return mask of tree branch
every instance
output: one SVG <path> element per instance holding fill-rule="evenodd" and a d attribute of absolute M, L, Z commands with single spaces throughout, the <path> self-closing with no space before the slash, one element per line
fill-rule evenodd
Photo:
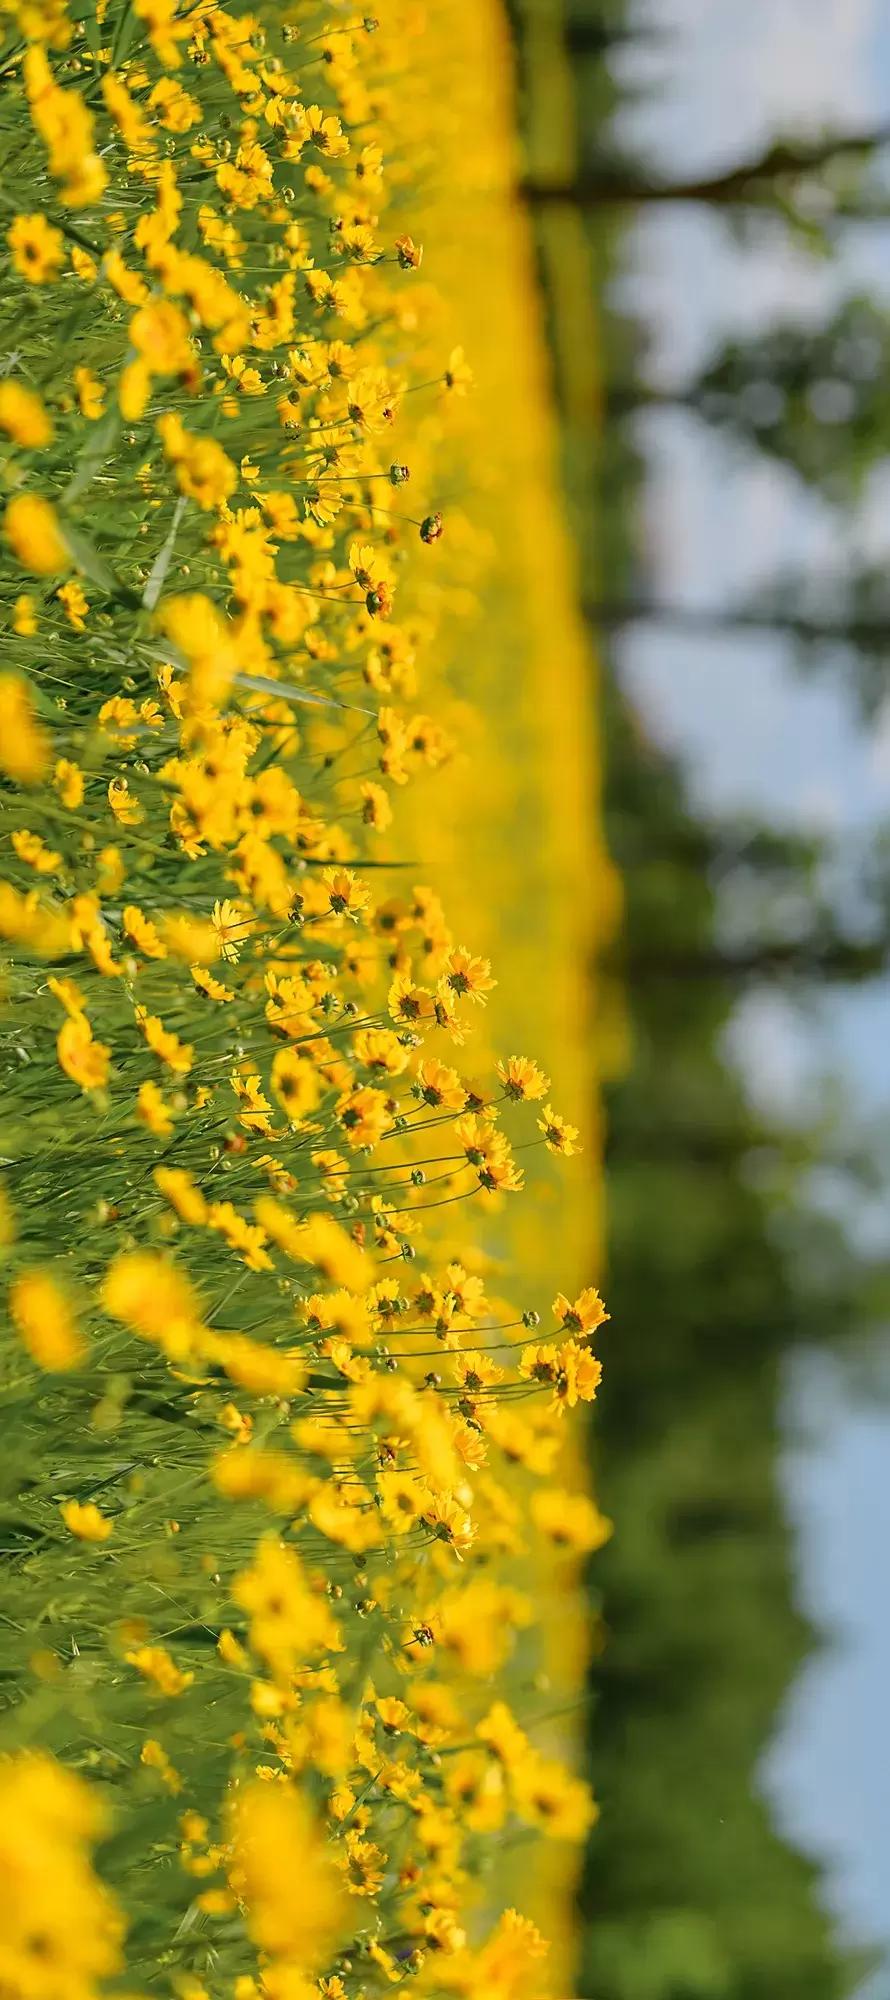
<path fill-rule="evenodd" d="M 862 645 L 884 640 L 890 644 L 890 619 L 853 618 L 846 620 L 815 618 L 798 612 L 739 606 L 726 608 L 675 604 L 642 598 L 622 601 L 587 601 L 581 607 L 590 622 L 610 631 L 619 631 L 638 622 L 659 623 L 673 630 L 687 634 L 738 633 L 779 633 L 806 643 Z"/>
<path fill-rule="evenodd" d="M 763 205 L 779 181 L 815 172 L 841 157 L 868 154 L 890 141 L 890 125 L 857 133 L 828 135 L 819 141 L 777 144 L 738 166 L 715 175 L 668 182 L 620 169 L 583 172 L 570 181 L 556 182 L 527 177 L 519 182 L 519 194 L 533 206 L 571 205 L 588 209 L 615 204 L 655 202 Z"/>

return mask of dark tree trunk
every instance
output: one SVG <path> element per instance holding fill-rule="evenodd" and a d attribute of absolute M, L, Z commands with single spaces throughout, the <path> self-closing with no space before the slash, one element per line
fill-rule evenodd
<path fill-rule="evenodd" d="M 884 640 L 890 644 L 890 619 L 822 620 L 791 611 L 785 612 L 743 607 L 711 607 L 687 606 L 642 598 L 621 601 L 586 601 L 582 609 L 590 622 L 610 631 L 620 631 L 636 623 L 657 623 L 679 633 L 696 634 L 778 633 L 811 644 L 844 644 L 862 646 Z"/>
<path fill-rule="evenodd" d="M 683 949 L 648 947 L 641 942 L 627 947 L 620 968 L 626 981 L 662 980 L 671 982 L 724 981 L 729 984 L 779 979 L 851 984 L 877 977 L 890 969 L 890 938 L 864 943 L 837 937 L 761 944 L 735 951 L 708 946 Z"/>
<path fill-rule="evenodd" d="M 814 144 L 776 145 L 757 156 L 719 174 L 663 183 L 630 169 L 583 171 L 571 180 L 559 182 L 526 177 L 519 185 L 520 194 L 535 207 L 562 203 L 589 209 L 616 204 L 657 203 L 701 203 L 717 205 L 763 205 L 775 191 L 776 183 L 821 169 L 839 157 L 866 154 L 889 141 L 889 127 L 878 127 L 870 131 L 830 136 Z"/>

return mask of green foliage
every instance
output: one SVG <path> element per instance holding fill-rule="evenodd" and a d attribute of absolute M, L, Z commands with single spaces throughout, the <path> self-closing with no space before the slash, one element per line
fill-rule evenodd
<path fill-rule="evenodd" d="M 751 1171 L 764 1137 L 720 1048 L 733 1000 L 732 984 L 713 976 L 688 984 L 672 1009 L 664 981 L 645 979 L 629 989 L 635 1056 L 630 1074 L 609 1094 L 610 1302 L 617 1327 L 594 1443 L 599 1490 L 621 1526 L 596 1571 L 607 1627 L 605 1650 L 595 1666 L 592 1748 L 604 1816 L 590 1848 L 582 1905 L 587 1920 L 583 1989 L 603 2000 L 750 2000 L 767 1992 L 777 2000 L 826 2000 L 851 1992 L 858 1971 L 835 1951 L 829 1922 L 819 1908 L 817 1869 L 781 1838 L 758 1784 L 758 1771 L 783 1699 L 813 1640 L 792 1601 L 790 1540 L 777 1480 L 782 1359 L 792 1344 L 832 1336 L 850 1322 L 852 1303 L 817 1279 L 809 1286 L 783 1242 L 773 1185 Z M 712 935 L 716 906 L 705 868 L 707 837 L 685 807 L 679 774 L 643 749 L 613 688 L 609 709 L 611 833 L 627 886 L 629 939 L 652 921 L 654 877 L 661 906 L 681 916 L 681 948 Z"/>
<path fill-rule="evenodd" d="M 690 388 L 691 404 L 709 421 L 722 425 L 798 473 L 802 479 L 827 498 L 846 504 L 887 450 L 890 439 L 890 315 L 883 306 L 864 296 L 845 300 L 824 324 L 788 320 L 746 338 L 729 338 Z"/>

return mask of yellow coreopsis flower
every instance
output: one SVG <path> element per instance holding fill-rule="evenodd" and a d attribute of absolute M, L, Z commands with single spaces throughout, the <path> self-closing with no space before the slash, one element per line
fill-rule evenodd
<path fill-rule="evenodd" d="M 55 510 L 50 503 L 36 494 L 25 493 L 14 496 L 8 503 L 3 521 L 4 535 L 21 566 L 39 575 L 50 575 L 71 568 L 71 561 Z"/>
<path fill-rule="evenodd" d="M 81 414 L 91 421 L 95 421 L 102 416 L 105 402 L 105 387 L 87 366 L 79 365 L 74 370 L 74 383 Z"/>
<path fill-rule="evenodd" d="M 3 672 L 0 676 L 0 770 L 17 784 L 36 785 L 46 772 L 49 759 L 49 739 L 34 714 L 27 683 L 17 674 Z"/>
<path fill-rule="evenodd" d="M 94 1543 L 100 1543 L 108 1540 L 113 1531 L 113 1523 L 93 1502 L 81 1503 L 74 1499 L 61 1503 L 60 1510 L 65 1525 L 75 1538 Z"/>
<path fill-rule="evenodd" d="M 104 1087 L 108 1078 L 111 1051 L 109 1047 L 93 1038 L 91 1026 L 84 1013 L 69 1018 L 63 1023 L 57 1038 L 57 1052 L 60 1065 L 67 1075 L 86 1093 Z"/>
<path fill-rule="evenodd" d="M 9 1311 L 18 1334 L 34 1360 L 46 1371 L 66 1372 L 79 1366 L 86 1357 L 86 1344 L 77 1326 L 66 1296 L 48 1271 L 24 1271 L 14 1281 L 9 1292 Z"/>
<path fill-rule="evenodd" d="M 84 776 L 80 767 L 70 759 L 62 758 L 56 761 L 53 776 L 53 783 L 62 803 L 68 810 L 75 811 L 82 803 L 84 795 Z"/>
<path fill-rule="evenodd" d="M 166 1697 L 171 1698 L 181 1695 L 192 1685 L 195 1677 L 193 1672 L 180 1670 L 165 1647 L 158 1645 L 144 1645 L 127 1652 L 125 1656 L 127 1662 L 132 1665 Z"/>
<path fill-rule="evenodd" d="M 322 1828 L 315 1821 L 306 1802 L 292 1786 L 268 1786 L 255 1781 L 239 1790 L 232 1803 L 230 1818 L 231 1848 L 230 1881 L 247 1912 L 248 1929 L 255 1943 L 276 1968 L 285 1967 L 302 1980 L 321 1968 L 346 1920 L 345 1899 Z M 301 1893 L 295 1897 L 292 1884 L 298 1879 Z"/>
<path fill-rule="evenodd" d="M 38 284 L 50 283 L 57 275 L 64 261 L 65 247 L 62 232 L 49 223 L 38 213 L 17 216 L 6 232 L 15 268 L 29 283 Z"/>
<path fill-rule="evenodd" d="M 53 436 L 52 421 L 39 396 L 18 382 L 7 380 L 0 383 L 0 428 L 18 444 L 26 448 L 36 448 L 47 444 Z"/>

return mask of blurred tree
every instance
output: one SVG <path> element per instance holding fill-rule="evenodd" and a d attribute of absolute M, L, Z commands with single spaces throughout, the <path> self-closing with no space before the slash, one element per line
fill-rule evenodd
<path fill-rule="evenodd" d="M 790 468 L 824 500 L 848 508 L 890 451 L 890 309 L 870 299 L 855 297 L 842 302 L 823 326 L 791 321 L 747 338 L 728 340 L 695 379 L 670 391 L 618 383 L 607 392 L 607 409 L 613 418 L 649 408 L 685 407 L 728 436 Z M 840 670 L 855 693 L 862 711 L 871 720 L 887 698 L 890 663 L 890 571 L 884 561 L 859 559 L 840 569 L 792 569 L 766 580 L 743 599 L 712 607 L 665 604 L 633 586 L 624 600 L 587 603 L 593 621 L 611 629 L 640 620 L 658 620 L 681 632 L 772 632 L 786 639 L 793 662 L 803 670 Z"/>
<path fill-rule="evenodd" d="M 790 996 L 808 1005 L 826 977 L 862 976 L 888 958 L 890 865 L 882 855 L 841 871 L 827 845 L 768 825 L 704 821 L 687 803 L 681 770 L 648 742 L 607 670 L 603 714 L 610 844 L 628 889 L 623 971 L 632 1028 L 633 1066 L 607 1093 L 610 1324 L 602 1335 L 607 1369 L 591 1439 L 597 1485 L 617 1532 L 591 1568 L 591 1588 L 605 1612 L 604 1648 L 593 1664 L 590 1767 L 602 1808 L 582 1883 L 583 1953 L 575 1990 L 593 2000 L 846 2000 L 863 1969 L 841 1950 L 820 1899 L 820 1870 L 783 1838 L 759 1786 L 760 1768 L 793 1679 L 816 1640 L 793 1603 L 793 1555 L 780 1486 L 781 1410 L 787 1356 L 811 1343 L 836 1344 L 890 1319 L 890 1273 L 879 1256 L 866 1258 L 843 1218 L 881 1184 L 882 1162 L 829 1103 L 811 1122 L 752 1106 L 726 1050 L 739 999 L 781 977 Z M 666 178 L 608 152 L 612 115 L 622 100 L 622 67 L 597 60 L 596 45 L 628 19 L 624 0 L 515 0 L 520 16 L 534 9 L 572 24 L 580 165 L 569 181 L 526 178 L 549 299 L 565 422 L 565 459 L 585 577 L 602 624 L 662 611 L 639 572 L 635 501 L 645 473 L 643 427 L 586 418 L 574 387 L 579 367 L 577 291 L 593 282 L 603 309 L 591 370 L 616 381 L 644 363 L 644 333 L 615 312 L 611 283 L 623 260 L 623 225 L 638 204 L 701 203 L 734 228 L 773 221 L 824 247 L 844 215 L 886 212 L 881 130 L 773 147 L 714 176 Z M 844 380 L 844 351 L 805 356 L 803 384 L 794 347 L 813 330 L 795 327 L 776 355 L 784 400 L 759 406 L 757 355 L 738 360 L 701 391 L 730 401 L 708 419 L 782 458 L 834 499 L 832 455 L 845 457 L 843 398 L 808 393 L 820 380 Z M 813 579 L 792 576 L 727 614 L 742 627 L 767 618 L 814 658 L 836 645 L 835 619 L 855 646 L 864 620 L 886 623 L 877 580 L 819 596 Z M 841 483 L 848 494 L 873 461 L 867 406 L 883 420 L 882 381 L 853 372 L 863 423 Z M 819 1201 L 815 1181 L 828 1173 L 848 1200 Z M 584 228 L 566 229 L 564 204 L 583 210 Z M 537 65 L 526 56 L 524 87 L 534 97 Z M 821 439 L 801 438 L 807 423 L 824 428 Z"/>
<path fill-rule="evenodd" d="M 591 1763 L 603 1816 L 591 1842 L 581 1897 L 585 1926 L 580 1992 L 605 2000 L 841 2000 L 856 1987 L 863 1966 L 839 1952 L 819 1903 L 818 1869 L 780 1836 L 758 1784 L 758 1769 L 790 1683 L 815 1640 L 792 1602 L 790 1538 L 778 1482 L 782 1370 L 791 1349 L 858 1333 L 868 1315 L 888 1313 L 888 1272 L 865 1264 L 838 1221 L 806 1209 L 811 1170 L 838 1150 L 821 1134 L 754 1112 L 723 1047 L 737 992 L 715 952 L 724 894 L 750 870 L 770 898 L 822 870 L 821 845 L 746 824 L 703 825 L 686 804 L 680 770 L 647 742 L 612 682 L 606 692 L 609 834 L 627 889 L 627 961 L 635 1062 L 608 1096 L 609 1300 L 607 1371 L 594 1430 L 598 1496 L 616 1521 L 616 1536 L 592 1569 L 608 1628 L 592 1677 Z M 695 958 L 708 972 L 681 988 L 653 975 L 646 957 L 653 932 L 663 957 Z"/>
<path fill-rule="evenodd" d="M 890 309 L 872 299 L 857 296 L 844 301 L 823 325 L 790 320 L 749 336 L 727 340 L 697 377 L 675 388 L 659 389 L 644 384 L 616 385 L 608 391 L 607 410 L 612 417 L 656 407 L 683 407 L 792 469 L 825 499 L 847 505 L 874 467 L 890 451 Z"/>
<path fill-rule="evenodd" d="M 649 44 L 667 39 L 665 33 L 652 26 L 641 23 L 629 23 L 620 19 L 593 18 L 569 13 L 563 20 L 563 39 L 567 54 L 576 59 L 592 58 L 601 59 L 610 56 L 620 49 Z"/>
<path fill-rule="evenodd" d="M 640 590 L 621 599 L 589 600 L 585 608 L 593 626 L 612 634 L 637 624 L 657 624 L 671 632 L 692 637 L 774 636 L 784 641 L 791 666 L 805 674 L 834 674 L 840 685 L 853 694 L 863 717 L 871 723 L 890 697 L 890 567 L 882 563 L 863 564 L 844 574 L 791 570 L 765 583 L 747 597 L 718 605 L 671 602 Z"/>
<path fill-rule="evenodd" d="M 671 180 L 661 176 L 657 168 L 622 158 L 603 159 L 567 180 L 526 178 L 520 182 L 520 192 L 535 208 L 563 204 L 593 210 L 616 206 L 661 203 L 704 204 L 717 209 L 738 210 L 780 218 L 806 233 L 827 225 L 833 218 L 853 215 L 881 218 L 888 213 L 888 198 L 872 174 L 879 155 L 890 139 L 890 127 L 878 126 L 857 132 L 828 132 L 817 139 L 775 140 L 762 150 L 724 170 L 711 174 L 691 174 Z"/>
<path fill-rule="evenodd" d="M 614 822 L 621 851 L 636 868 L 636 904 L 641 920 L 628 923 L 617 949 L 620 976 L 657 985 L 717 980 L 730 992 L 753 982 L 859 983 L 890 972 L 890 831 L 870 828 L 867 839 L 838 840 L 746 820 L 720 824 L 690 817 L 641 854 L 640 841 L 652 838 L 649 816 L 631 824 L 626 804 L 615 809 Z M 720 891 L 708 925 L 701 924 L 700 892 L 711 898 Z"/>

